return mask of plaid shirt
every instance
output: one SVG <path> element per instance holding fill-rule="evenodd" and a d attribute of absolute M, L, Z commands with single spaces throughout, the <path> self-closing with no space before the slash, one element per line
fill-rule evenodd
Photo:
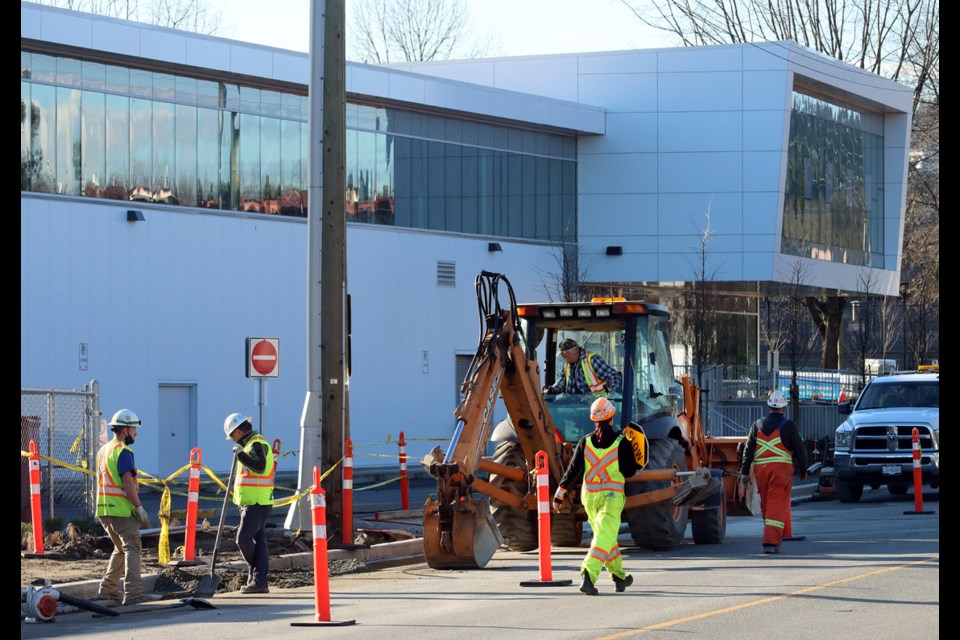
<path fill-rule="evenodd" d="M 609 365 L 598 355 L 580 348 L 580 357 L 576 363 L 568 366 L 572 368 L 571 373 L 570 388 L 566 389 L 566 378 L 565 374 L 566 367 L 555 384 L 547 388 L 546 392 L 553 394 L 563 393 L 574 394 L 587 394 L 591 393 L 589 385 L 585 380 L 583 368 L 583 360 L 592 355 L 590 362 L 597 377 L 605 382 L 610 391 L 620 391 L 622 384 L 622 374 Z"/>

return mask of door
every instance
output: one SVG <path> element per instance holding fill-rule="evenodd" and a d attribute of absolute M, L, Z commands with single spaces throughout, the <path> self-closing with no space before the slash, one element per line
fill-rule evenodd
<path fill-rule="evenodd" d="M 168 384 L 162 383 L 159 387 L 159 437 L 158 441 L 161 453 L 159 458 L 160 474 L 163 478 L 190 462 L 189 455 L 192 448 L 196 446 L 197 438 L 197 384 Z"/>

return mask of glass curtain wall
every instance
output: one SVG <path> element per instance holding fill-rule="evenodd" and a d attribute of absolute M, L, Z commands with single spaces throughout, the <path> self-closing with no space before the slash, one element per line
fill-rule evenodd
<path fill-rule="evenodd" d="M 303 95 L 68 57 L 21 51 L 21 190 L 39 192 L 301 217 L 307 214 L 307 98 Z M 346 107 L 346 216 L 354 222 L 549 241 L 576 241 L 576 136 L 350 102 Z"/>
<path fill-rule="evenodd" d="M 832 103 L 794 91 L 789 136 L 786 188 L 783 214 L 782 253 L 863 266 L 884 267 L 883 200 L 883 120 L 882 115 Z"/>

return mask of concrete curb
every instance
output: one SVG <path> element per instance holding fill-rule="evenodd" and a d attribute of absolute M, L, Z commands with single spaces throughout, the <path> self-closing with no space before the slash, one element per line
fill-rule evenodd
<path fill-rule="evenodd" d="M 385 543 L 354 549 L 329 549 L 328 560 L 359 560 L 371 565 L 380 567 L 397 566 L 425 562 L 422 538 Z M 270 562 L 270 570 L 313 568 L 313 552 L 304 552 L 271 557 Z M 52 586 L 58 590 L 78 598 L 92 599 L 97 596 L 100 579 L 66 583 Z M 149 593 L 153 590 L 160 575 L 155 573 L 141 576 L 144 591 Z M 218 564 L 219 568 L 235 570 L 246 570 L 247 564 L 233 562 Z"/>

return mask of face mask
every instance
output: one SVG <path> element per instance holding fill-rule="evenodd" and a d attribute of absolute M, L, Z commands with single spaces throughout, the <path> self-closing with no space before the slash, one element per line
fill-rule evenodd
<path fill-rule="evenodd" d="M 128 435 L 127 434 L 124 441 L 125 445 L 129 446 L 133 444 L 135 440 L 132 436 Z"/>

